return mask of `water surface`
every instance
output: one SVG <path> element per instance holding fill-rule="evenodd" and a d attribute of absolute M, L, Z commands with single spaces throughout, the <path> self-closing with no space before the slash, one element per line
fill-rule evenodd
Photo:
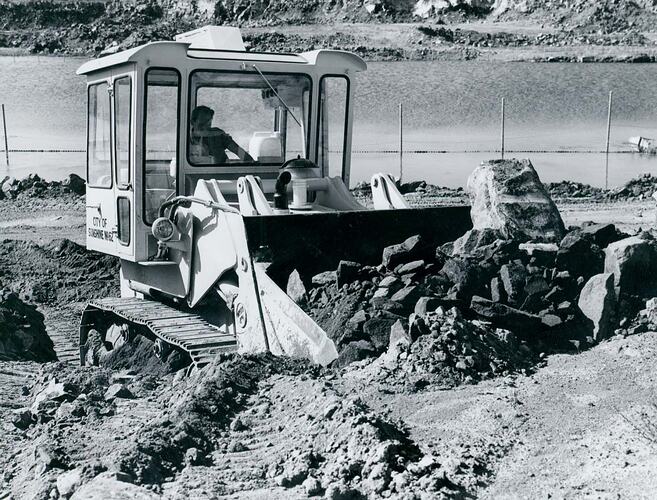
<path fill-rule="evenodd" d="M 507 153 L 507 157 L 529 157 L 545 181 L 571 179 L 598 185 L 604 184 L 606 127 L 609 90 L 614 93 L 609 180 L 613 187 L 643 172 L 657 173 L 657 158 L 619 152 L 631 149 L 625 142 L 631 135 L 657 136 L 657 65 L 469 62 L 393 62 L 369 63 L 369 70 L 356 76 L 356 89 L 352 181 L 364 180 L 377 171 L 399 172 L 398 154 L 381 152 L 398 149 L 398 104 L 404 105 L 404 149 L 403 170 L 405 179 L 424 178 L 433 183 L 451 186 L 463 185 L 472 169 L 483 160 L 499 157 L 501 98 L 505 98 L 505 150 L 558 151 L 563 153 Z M 85 81 L 74 73 L 84 58 L 24 57 L 0 57 L 0 102 L 6 105 L 9 149 L 85 149 Z M 34 172 L 51 179 L 62 178 L 71 171 L 84 175 L 84 153 L 11 153 L 9 173 L 18 177 Z M 0 156 L 0 174 L 5 174 L 4 157 Z M 416 152 L 428 150 L 450 152 L 424 154 Z"/>

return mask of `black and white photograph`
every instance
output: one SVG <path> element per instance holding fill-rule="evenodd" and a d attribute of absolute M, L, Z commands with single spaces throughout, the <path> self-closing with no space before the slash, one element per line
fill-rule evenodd
<path fill-rule="evenodd" d="M 0 500 L 212 500 L 657 499 L 657 0 L 0 0 Z"/>

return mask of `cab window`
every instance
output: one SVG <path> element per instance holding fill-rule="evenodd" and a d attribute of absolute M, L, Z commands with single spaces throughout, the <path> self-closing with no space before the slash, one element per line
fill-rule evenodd
<path fill-rule="evenodd" d="M 326 76 L 321 79 L 320 86 L 320 99 L 318 136 L 318 165 L 322 168 L 323 176 L 342 176 L 343 171 L 346 135 L 346 124 L 349 88 L 349 81 L 343 76 Z"/>
<path fill-rule="evenodd" d="M 152 69 L 147 72 L 146 79 L 145 110 L 144 159 L 144 220 L 146 224 L 152 223 L 157 217 L 160 205 L 165 201 L 176 195 L 179 106 L 180 99 L 179 95 L 180 79 L 178 72 L 174 70 L 164 69 Z"/>
<path fill-rule="evenodd" d="M 131 81 L 130 77 L 123 77 L 114 81 L 115 134 L 116 138 L 116 179 L 119 187 L 126 187 L 130 181 L 130 137 L 131 129 L 130 125 L 131 121 Z"/>
<path fill-rule="evenodd" d="M 308 123 L 311 83 L 309 76 L 298 74 L 262 74 L 256 71 L 250 74 L 212 71 L 195 71 L 190 78 L 190 102 L 188 130 L 188 162 L 194 166 L 231 165 L 279 165 L 288 159 L 306 155 L 308 143 Z"/>
<path fill-rule="evenodd" d="M 87 178 L 89 187 L 109 188 L 112 184 L 111 169 L 110 101 L 110 97 L 108 83 L 104 82 L 88 86 L 88 126 L 87 149 Z"/>

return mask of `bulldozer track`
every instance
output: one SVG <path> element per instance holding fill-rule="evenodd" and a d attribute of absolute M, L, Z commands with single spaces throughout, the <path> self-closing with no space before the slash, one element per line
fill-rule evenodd
<path fill-rule="evenodd" d="M 111 313 L 127 321 L 145 326 L 151 331 L 154 336 L 187 352 L 192 360 L 196 367 L 200 368 L 208 364 L 220 353 L 237 351 L 238 344 L 235 335 L 222 331 L 198 315 L 182 311 L 157 302 L 138 298 L 107 298 L 90 301 L 83 315 L 83 327 L 92 325 L 84 325 L 85 318 L 89 312 L 102 311 Z"/>
<path fill-rule="evenodd" d="M 54 312 L 49 310 L 45 312 L 47 317 L 46 324 L 48 334 L 53 342 L 55 351 L 59 361 L 69 363 L 79 363 L 79 348 L 73 325 L 78 321 L 79 315 L 72 311 L 58 311 Z"/>

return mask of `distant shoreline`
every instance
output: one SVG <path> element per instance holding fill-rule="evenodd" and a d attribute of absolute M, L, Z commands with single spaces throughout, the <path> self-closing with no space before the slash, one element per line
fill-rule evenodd
<path fill-rule="evenodd" d="M 355 23 L 287 25 L 268 27 L 246 27 L 241 29 L 249 50 L 272 52 L 301 52 L 323 48 L 345 50 L 356 53 L 368 61 L 467 61 L 471 60 L 511 62 L 635 63 L 657 63 L 657 34 L 647 33 L 634 37 L 622 33 L 589 38 L 583 43 L 569 33 L 526 23 L 482 22 L 447 24 L 420 23 Z M 5 47 L 0 47 L 0 56 L 46 55 L 61 56 L 96 57 L 111 46 L 124 49 L 147 42 L 150 38 L 146 36 L 123 40 L 105 38 L 102 44 L 94 44 L 94 50 L 73 38 L 64 36 L 61 30 L 44 29 L 31 31 L 25 30 L 4 31 Z M 635 39 L 644 40 L 639 44 L 632 44 Z M 162 38 L 153 35 L 153 40 Z"/>

